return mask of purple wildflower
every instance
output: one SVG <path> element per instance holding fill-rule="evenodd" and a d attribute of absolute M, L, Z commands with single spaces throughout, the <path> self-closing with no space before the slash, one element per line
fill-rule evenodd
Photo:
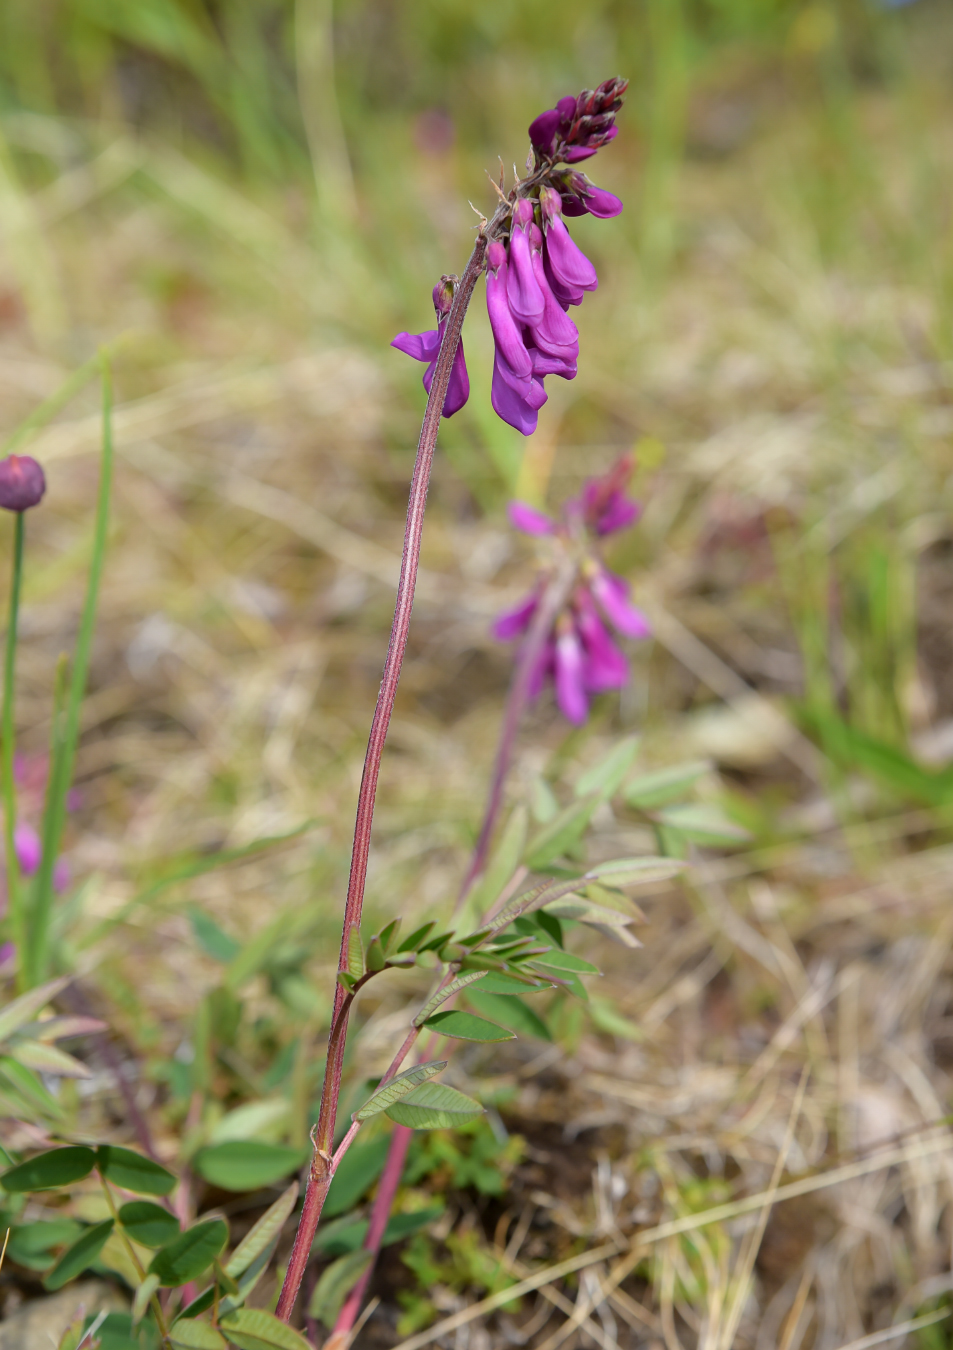
<path fill-rule="evenodd" d="M 0 461 L 0 507 L 18 513 L 22 512 L 38 504 L 43 497 L 46 487 L 44 472 L 39 463 L 31 457 L 12 454 Z"/>
<path fill-rule="evenodd" d="M 592 551 L 592 542 L 632 524 L 640 515 L 640 506 L 624 492 L 633 468 L 633 456 L 625 455 L 605 476 L 587 481 L 578 497 L 565 501 L 559 522 L 524 502 L 512 501 L 507 509 L 512 524 L 525 534 L 552 537 L 555 546 L 575 551 L 579 559 L 575 584 L 540 655 L 530 680 L 530 697 L 537 697 L 548 676 L 552 676 L 558 707 L 575 726 L 586 720 L 589 696 L 622 687 L 628 676 L 628 660 L 614 639 L 611 630 L 626 638 L 643 638 L 651 634 L 647 619 L 630 601 L 626 581 L 607 570 Z M 530 626 L 544 588 L 542 581 L 530 596 L 496 620 L 493 632 L 501 641 L 521 637 Z"/>
<path fill-rule="evenodd" d="M 452 304 L 453 286 L 451 279 L 445 277 L 433 288 L 433 301 L 438 321 L 437 329 L 417 334 L 402 332 L 393 339 L 390 345 L 419 361 L 429 362 L 422 380 L 426 392 L 430 392 L 443 335 L 443 329 Z M 461 337 L 456 353 L 443 410 L 443 417 L 450 417 L 464 406 L 469 396 L 469 380 Z"/>

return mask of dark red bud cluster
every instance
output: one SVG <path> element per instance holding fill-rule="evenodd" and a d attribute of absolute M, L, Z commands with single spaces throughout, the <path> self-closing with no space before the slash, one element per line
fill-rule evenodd
<path fill-rule="evenodd" d="M 539 156 L 557 162 L 573 163 L 590 157 L 617 135 L 615 117 L 622 104 L 629 81 L 616 77 L 602 83 L 596 90 L 585 90 L 576 98 L 569 96 L 560 99 L 556 107 L 540 115 L 529 128 L 530 138 Z"/>
<path fill-rule="evenodd" d="M 43 496 L 46 488 L 45 478 L 42 468 L 36 460 L 29 456 L 20 456 L 13 454 L 0 461 L 0 507 L 18 513 L 37 505 Z"/>

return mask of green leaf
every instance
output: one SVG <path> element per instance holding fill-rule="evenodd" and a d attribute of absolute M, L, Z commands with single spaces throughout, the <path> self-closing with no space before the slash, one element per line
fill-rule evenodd
<path fill-rule="evenodd" d="M 654 809 L 684 796 L 698 780 L 711 770 L 711 763 L 707 761 L 695 761 L 639 776 L 626 785 L 623 795 L 628 804 L 639 809 Z"/>
<path fill-rule="evenodd" d="M 170 1330 L 170 1343 L 177 1350 L 227 1350 L 227 1342 L 220 1332 L 207 1323 L 192 1319 L 181 1319 Z"/>
<path fill-rule="evenodd" d="M 222 1189 L 234 1192 L 249 1192 L 274 1184 L 301 1166 L 310 1154 L 308 1150 L 250 1140 L 234 1140 L 200 1149 L 192 1161 L 192 1169 L 206 1180 Z"/>
<path fill-rule="evenodd" d="M 352 1120 L 363 1121 L 383 1112 L 394 1103 L 446 1068 L 448 1061 L 433 1061 L 416 1066 L 397 1075 L 383 1086 L 378 1088 L 357 1112 L 353 1113 Z"/>
<path fill-rule="evenodd" d="M 607 885 L 619 888 L 635 884 L 649 884 L 666 880 L 685 871 L 686 864 L 676 859 L 650 856 L 612 860 L 590 867 L 576 885 L 591 881 L 602 882 Z"/>
<path fill-rule="evenodd" d="M 536 964 L 543 967 L 550 968 L 560 972 L 571 971 L 583 974 L 591 974 L 600 975 L 601 972 L 597 966 L 572 953 L 560 950 L 554 950 L 537 959 Z"/>
<path fill-rule="evenodd" d="M 295 1180 L 256 1222 L 232 1254 L 225 1266 L 226 1273 L 237 1278 L 249 1267 L 256 1258 L 278 1235 L 293 1209 L 299 1192 L 299 1184 Z"/>
<path fill-rule="evenodd" d="M 471 984 L 484 978 L 486 973 L 481 971 L 472 971 L 458 976 L 443 988 L 437 991 L 414 1018 L 413 1025 L 419 1027 L 448 999 L 454 996 L 464 988 Z"/>
<path fill-rule="evenodd" d="M 483 1113 L 482 1105 L 445 1084 L 429 1082 L 417 1088 L 407 1096 L 396 1102 L 386 1112 L 389 1118 L 397 1123 L 416 1129 L 449 1128 L 465 1123 Z"/>
<path fill-rule="evenodd" d="M 233 1297 L 227 1297 L 220 1301 L 219 1309 L 221 1318 L 244 1304 L 261 1279 L 266 1274 L 278 1244 L 277 1236 L 268 1246 L 264 1248 L 238 1280 L 238 1293 Z"/>
<path fill-rule="evenodd" d="M 397 940 L 402 924 L 402 918 L 396 918 L 384 927 L 379 934 L 379 939 L 385 954 L 391 951 Z"/>
<path fill-rule="evenodd" d="M 496 1042 L 515 1038 L 514 1033 L 498 1025 L 471 1014 L 456 1009 L 437 1013 L 424 1024 L 428 1029 L 441 1035 L 457 1039 L 480 1042 Z"/>
<path fill-rule="evenodd" d="M 339 1164 L 334 1174 L 323 1211 L 323 1217 L 329 1219 L 350 1210 L 363 1193 L 376 1181 L 382 1170 L 389 1150 L 389 1134 L 382 1134 L 366 1142 L 358 1142 L 352 1145 Z"/>
<path fill-rule="evenodd" d="M 2 1055 L 0 1059 L 0 1079 L 12 1087 L 17 1095 L 45 1115 L 53 1119 L 60 1119 L 64 1113 L 59 1103 L 43 1085 L 33 1071 L 22 1065 L 10 1056 Z M 31 1114 L 29 1106 L 25 1114 Z"/>
<path fill-rule="evenodd" d="M 574 787 L 574 794 L 578 800 L 597 790 L 604 799 L 608 799 L 617 791 L 634 760 L 639 746 L 639 737 L 631 736 L 622 740 L 602 759 L 580 776 Z"/>
<path fill-rule="evenodd" d="M 43 1280 L 44 1287 L 51 1292 L 57 1290 L 88 1268 L 96 1259 L 109 1237 L 115 1223 L 111 1218 L 88 1229 L 66 1250 Z"/>
<path fill-rule="evenodd" d="M 262 1309 L 251 1309 L 243 1308 L 235 1311 L 222 1320 L 221 1325 L 230 1342 L 241 1350 L 311 1350 L 308 1341 L 298 1332 L 269 1312 Z"/>
<path fill-rule="evenodd" d="M 528 826 L 528 815 L 525 807 L 520 805 L 512 813 L 485 870 L 466 898 L 466 914 L 472 917 L 471 922 L 478 922 L 480 916 L 489 910 L 508 884 L 516 871 L 525 848 Z"/>
<path fill-rule="evenodd" d="M 195 1225 L 184 1232 L 157 1252 L 149 1266 L 149 1272 L 158 1276 L 161 1284 L 166 1287 L 176 1287 L 194 1280 L 207 1269 L 224 1248 L 228 1240 L 228 1228 L 223 1219 L 213 1219 Z"/>
<path fill-rule="evenodd" d="M 496 933 L 506 928 L 518 917 L 534 912 L 549 903 L 574 890 L 578 884 L 578 879 L 563 881 L 548 880 L 540 883 L 513 898 L 492 918 L 490 926 Z"/>
<path fill-rule="evenodd" d="M 167 1195 L 174 1189 L 177 1179 L 172 1173 L 149 1158 L 131 1150 L 114 1145 L 101 1145 L 97 1150 L 96 1165 L 101 1174 L 116 1185 L 139 1194 L 158 1195 Z"/>
<path fill-rule="evenodd" d="M 436 950 L 442 947 L 455 936 L 454 930 L 447 930 L 429 938 L 418 946 L 418 953 Z"/>
<path fill-rule="evenodd" d="M 545 778 L 539 776 L 534 779 L 532 786 L 532 812 L 533 818 L 538 824 L 545 825 L 557 816 L 559 809 L 559 803 L 550 785 Z"/>
<path fill-rule="evenodd" d="M 563 809 L 530 840 L 523 858 L 525 865 L 534 871 L 542 871 L 552 862 L 563 855 L 578 843 L 593 814 L 603 799 L 601 794 L 593 794 L 588 798 L 571 803 Z"/>
<path fill-rule="evenodd" d="M 705 845 L 720 846 L 739 845 L 750 841 L 751 837 L 749 831 L 732 821 L 718 806 L 708 803 L 690 803 L 666 808 L 658 812 L 658 820 L 667 827 L 676 829 L 694 842 Z"/>
<path fill-rule="evenodd" d="M 4 1007 L 0 1012 L 0 1042 L 6 1039 L 13 1033 L 30 1022 L 70 981 L 72 977 L 62 977 L 48 982 L 30 990 Z"/>
<path fill-rule="evenodd" d="M 367 948 L 366 956 L 367 970 L 377 972 L 385 968 L 386 958 L 383 946 L 379 938 L 375 936 L 371 938 Z"/>
<path fill-rule="evenodd" d="M 532 1036 L 545 1041 L 552 1041 L 552 1036 L 543 1020 L 517 996 L 486 992 L 482 989 L 478 992 L 468 993 L 467 1000 L 479 1012 L 512 1029 L 517 1033 Z"/>
<path fill-rule="evenodd" d="M 230 963 L 241 950 L 241 943 L 221 928 L 215 921 L 196 906 L 190 906 L 189 916 L 194 936 L 198 944 L 205 953 L 213 959 L 225 964 Z"/>
<path fill-rule="evenodd" d="M 214 1305 L 216 1294 L 216 1285 L 212 1284 L 196 1297 L 177 1314 L 173 1321 L 177 1322 L 182 1319 L 195 1319 Z"/>
<path fill-rule="evenodd" d="M 504 973 L 490 972 L 486 974 L 485 980 L 481 982 L 479 992 L 497 996 L 502 995 L 515 995 L 536 992 L 552 987 L 550 983 L 527 975 L 524 979 Z"/>
<path fill-rule="evenodd" d="M 11 1057 L 21 1064 L 34 1071 L 62 1077 L 77 1078 L 89 1078 L 91 1074 L 87 1066 L 72 1056 L 50 1044 L 30 1039 L 17 1039 L 8 1044 L 8 1050 Z"/>
<path fill-rule="evenodd" d="M 7 1192 L 18 1192 L 48 1190 L 70 1184 L 87 1176 L 93 1170 L 96 1160 L 93 1150 L 84 1146 L 68 1146 L 48 1151 L 9 1169 L 0 1176 L 0 1183 Z"/>
<path fill-rule="evenodd" d="M 349 929 L 347 940 L 347 974 L 355 981 L 359 980 L 365 973 L 365 964 L 364 949 L 358 924 L 352 924 Z"/>
<path fill-rule="evenodd" d="M 431 931 L 435 926 L 436 921 L 430 921 L 412 932 L 397 949 L 398 953 L 417 951 L 420 942 L 423 942 Z"/>
<path fill-rule="evenodd" d="M 576 893 L 572 893 L 555 902 L 545 911 L 557 917 L 588 923 L 599 924 L 606 926 L 623 926 L 633 923 L 635 916 L 594 902 Z"/>
<path fill-rule="evenodd" d="M 7 1249 L 7 1257 L 30 1269 L 46 1270 L 53 1263 L 52 1249 L 70 1244 L 76 1240 L 84 1230 L 79 1223 L 71 1219 L 37 1221 L 37 1222 L 12 1228 Z"/>
<path fill-rule="evenodd" d="M 132 1317 L 134 1325 L 141 1322 L 147 1311 L 151 1300 L 160 1286 L 158 1276 L 151 1274 L 147 1274 L 136 1290 L 132 1308 Z"/>
<path fill-rule="evenodd" d="M 323 1271 L 310 1301 L 308 1311 L 310 1316 L 322 1322 L 329 1328 L 333 1327 L 347 1295 L 368 1268 L 373 1259 L 373 1252 L 359 1248 L 346 1254 L 333 1262 Z"/>
<path fill-rule="evenodd" d="M 178 1233 L 180 1229 L 178 1218 L 163 1207 L 148 1201 L 133 1201 L 125 1204 L 119 1209 L 119 1219 L 123 1228 L 131 1239 L 144 1247 L 156 1249 L 171 1241 Z"/>

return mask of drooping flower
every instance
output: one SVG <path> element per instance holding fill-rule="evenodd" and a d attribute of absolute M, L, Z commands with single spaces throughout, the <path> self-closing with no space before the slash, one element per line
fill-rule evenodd
<path fill-rule="evenodd" d="M 530 678 L 530 697 L 539 695 L 548 676 L 552 676 L 557 703 L 564 716 L 576 726 L 586 721 L 589 696 L 622 687 L 628 677 L 628 660 L 611 633 L 638 639 L 651 635 L 647 617 L 630 602 L 627 583 L 606 568 L 592 546 L 601 538 L 637 521 L 641 507 L 624 491 L 633 470 L 633 456 L 625 454 L 607 474 L 587 481 L 578 497 L 565 501 L 559 521 L 525 502 L 513 501 L 507 509 L 512 524 L 523 533 L 553 540 L 550 546 L 575 558 L 575 579 L 566 601 L 540 651 Z M 497 619 L 492 632 L 500 641 L 522 637 L 529 628 L 546 587 L 546 570 L 529 597 Z"/>
<path fill-rule="evenodd" d="M 46 485 L 44 472 L 39 463 L 31 457 L 12 454 L 0 461 L 0 507 L 19 513 L 37 505 L 45 494 Z"/>
<path fill-rule="evenodd" d="M 437 329 L 417 334 L 402 332 L 393 339 L 390 345 L 420 361 L 428 362 L 422 381 L 426 392 L 430 392 L 443 335 L 443 330 L 452 305 L 453 293 L 453 281 L 445 277 L 433 288 L 433 301 L 438 321 Z M 469 396 L 469 380 L 461 338 L 456 352 L 443 410 L 443 417 L 450 417 L 464 406 Z"/>

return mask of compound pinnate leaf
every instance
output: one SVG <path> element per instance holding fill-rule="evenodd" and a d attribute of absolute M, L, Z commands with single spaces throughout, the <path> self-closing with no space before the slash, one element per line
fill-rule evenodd
<path fill-rule="evenodd" d="M 87 1268 L 96 1259 L 109 1237 L 115 1222 L 109 1219 L 88 1229 L 64 1252 L 43 1281 L 44 1287 L 49 1291 L 56 1291 Z"/>
<path fill-rule="evenodd" d="M 372 1262 L 372 1252 L 357 1248 L 331 1263 L 322 1273 L 308 1307 L 309 1315 L 322 1322 L 329 1328 L 334 1325 L 345 1298 Z"/>
<path fill-rule="evenodd" d="M 132 1240 L 148 1248 L 156 1249 L 173 1240 L 180 1230 L 179 1223 L 175 1215 L 158 1205 L 148 1201 L 133 1201 L 125 1204 L 119 1209 L 119 1220 L 124 1230 Z"/>
<path fill-rule="evenodd" d="M 149 1158 L 128 1149 L 113 1145 L 101 1145 L 97 1150 L 96 1165 L 101 1174 L 116 1185 L 136 1193 L 163 1196 L 169 1194 L 176 1184 L 176 1176 Z"/>
<path fill-rule="evenodd" d="M 414 1067 L 399 1074 L 383 1086 L 378 1088 L 364 1104 L 351 1118 L 355 1121 L 363 1121 L 387 1110 L 391 1105 L 410 1093 L 446 1068 L 447 1061 L 432 1061 Z"/>
<path fill-rule="evenodd" d="M 0 1176 L 0 1183 L 7 1192 L 19 1192 L 47 1190 L 70 1184 L 89 1175 L 96 1162 L 96 1156 L 92 1149 L 84 1146 L 67 1146 L 48 1151 L 11 1168 Z"/>
<path fill-rule="evenodd" d="M 170 1329 L 169 1338 L 172 1346 L 179 1350 L 226 1350 L 227 1342 L 220 1332 L 207 1323 L 185 1318 L 179 1321 Z"/>
<path fill-rule="evenodd" d="M 456 1010 L 435 1013 L 425 1024 L 427 1029 L 447 1037 L 478 1042 L 496 1042 L 515 1038 L 515 1034 L 510 1030 L 470 1013 Z"/>
<path fill-rule="evenodd" d="M 254 1225 L 232 1254 L 224 1268 L 229 1276 L 236 1278 L 244 1272 L 279 1233 L 294 1207 L 299 1189 L 298 1181 L 294 1181 L 286 1190 L 269 1208 Z"/>
<path fill-rule="evenodd" d="M 201 1149 L 192 1160 L 192 1169 L 206 1180 L 223 1189 L 235 1192 L 253 1191 L 278 1181 L 299 1167 L 307 1159 L 308 1151 L 285 1146 L 253 1141 L 233 1140 Z"/>
<path fill-rule="evenodd" d="M 228 1239 L 228 1227 L 222 1219 L 213 1219 L 195 1225 L 158 1251 L 150 1264 L 149 1273 L 157 1275 L 162 1285 L 166 1287 L 175 1287 L 194 1280 L 207 1269 L 224 1248 Z"/>
<path fill-rule="evenodd" d="M 390 1106 L 385 1114 L 396 1123 L 417 1129 L 450 1128 L 463 1124 L 483 1113 L 483 1107 L 477 1102 L 445 1084 L 429 1082 L 423 1085 Z"/>
<path fill-rule="evenodd" d="M 265 1310 L 241 1308 L 223 1318 L 221 1325 L 230 1342 L 241 1350 L 310 1350 L 309 1344 L 300 1333 Z"/>
<path fill-rule="evenodd" d="M 473 983 L 484 978 L 486 972 L 480 971 L 471 971 L 457 977 L 444 987 L 436 992 L 415 1017 L 413 1024 L 419 1027 L 448 999 L 454 996 L 464 988 Z"/>

